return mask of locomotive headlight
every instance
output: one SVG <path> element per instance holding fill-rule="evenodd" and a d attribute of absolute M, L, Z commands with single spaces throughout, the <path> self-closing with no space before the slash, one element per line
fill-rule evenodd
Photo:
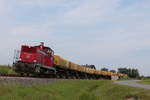
<path fill-rule="evenodd" d="M 19 58 L 18 61 L 21 61 L 23 59 Z"/>
<path fill-rule="evenodd" d="M 38 60 L 33 60 L 34 63 L 38 62 L 36 61 Z"/>

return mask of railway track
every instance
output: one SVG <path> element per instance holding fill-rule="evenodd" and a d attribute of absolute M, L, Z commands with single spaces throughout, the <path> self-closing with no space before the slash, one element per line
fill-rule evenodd
<path fill-rule="evenodd" d="M 36 85 L 40 84 L 38 85 L 42 84 L 41 85 L 50 83 L 59 81 L 70 80 L 88 80 L 86 79 L 77 79 L 69 78 L 71 79 L 61 78 L 51 78 L 43 77 L 39 77 L 35 76 L 37 77 L 33 76 L 22 75 L 12 74 L 0 74 L 0 84 L 14 84 L 29 85 Z"/>
<path fill-rule="evenodd" d="M 43 77 L 39 76 L 30 76 L 26 75 L 14 74 L 0 74 L 0 84 L 17 84 L 15 83 L 19 84 L 17 83 L 24 85 L 31 85 L 42 84 L 46 84 L 57 81 L 70 80 L 106 80 L 105 78 L 101 79 L 103 78 L 99 79 L 94 79 L 88 78 L 90 79 L 86 78 L 88 79 L 76 78 L 70 78 L 72 77 L 68 78 L 56 77 L 47 77 L 41 76 Z"/>
<path fill-rule="evenodd" d="M 33 76 L 33 75 L 31 76 L 31 75 L 20 75 L 20 74 L 0 74 L 0 78 L 3 78 L 4 77 L 4 78 L 7 78 L 8 77 L 8 78 L 13 78 L 14 77 L 14 78 L 34 78 L 35 79 L 37 78 L 37 79 L 56 79 L 56 80 L 103 80 L 103 79 L 95 79 L 93 78 L 93 79 L 90 78 L 88 79 L 88 78 L 84 79 L 83 78 L 68 77 L 67 79 L 66 77 L 49 77 L 49 76 L 44 76 L 43 75 L 41 76 L 41 75 Z M 104 78 L 104 79 L 106 79 Z"/>
<path fill-rule="evenodd" d="M 24 75 L 12 74 L 0 74 L 0 77 L 31 77 L 29 76 Z"/>
<path fill-rule="evenodd" d="M 34 75 L 30 76 L 32 75 L 27 75 L 13 74 L 0 74 L 0 77 L 13 77 L 11 78 L 15 77 L 16 79 L 16 77 L 20 78 L 18 77 L 23 78 L 34 78 L 47 79 L 59 79 L 66 80 L 64 79 L 68 80 L 66 79 L 73 80 L 80 80 L 82 78 L 77 78 L 79 79 L 75 78 L 67 77 L 69 78 L 63 77 L 56 77 L 58 76 L 54 77 L 55 76 L 52 77 L 44 75 L 46 76 L 42 75 L 32 76 Z M 82 80 L 84 80 L 83 78 Z M 94 79 L 93 78 L 93 80 L 94 80 Z"/>
<path fill-rule="evenodd" d="M 44 78 L 33 77 L 25 76 L 16 75 L 8 74 L 10 75 L 6 74 L 1 74 L 0 77 L 0 84 L 8 85 L 6 84 L 10 85 L 8 84 L 12 85 L 13 84 L 17 84 L 26 85 L 24 86 L 29 85 L 40 85 L 41 84 L 42 85 L 54 82 L 64 80 L 62 79 L 58 79 Z"/>

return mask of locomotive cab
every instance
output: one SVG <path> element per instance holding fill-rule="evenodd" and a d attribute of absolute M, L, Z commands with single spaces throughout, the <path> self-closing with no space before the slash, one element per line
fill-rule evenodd
<path fill-rule="evenodd" d="M 37 58 L 36 60 L 37 56 L 36 51 L 37 53 L 37 51 L 35 47 L 24 46 L 24 44 L 21 48 L 20 57 L 19 61 L 24 62 L 30 63 L 38 61 L 37 60 Z"/>
<path fill-rule="evenodd" d="M 51 48 L 44 46 L 44 43 L 39 44 L 41 45 L 36 46 L 32 46 L 22 45 L 21 48 L 20 55 L 18 60 L 14 62 L 13 66 L 15 71 L 19 73 L 27 73 L 31 74 L 35 73 L 50 74 L 55 72 L 55 68 L 53 66 L 54 59 L 53 55 L 54 57 L 54 52 Z"/>

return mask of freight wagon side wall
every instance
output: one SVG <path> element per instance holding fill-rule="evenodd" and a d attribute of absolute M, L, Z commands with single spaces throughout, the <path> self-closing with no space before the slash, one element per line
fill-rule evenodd
<path fill-rule="evenodd" d="M 90 69 L 90 68 L 83 67 L 80 65 L 74 63 L 66 60 L 62 58 L 59 56 L 54 56 L 54 65 L 59 66 L 61 68 L 69 69 L 81 72 L 89 73 L 90 74 L 94 74 L 95 70 L 94 69 Z"/>
<path fill-rule="evenodd" d="M 98 70 L 93 69 L 89 68 L 83 67 L 82 66 L 69 61 L 64 59 L 59 56 L 56 56 L 55 54 L 54 59 L 54 65 L 59 66 L 61 68 L 69 69 L 77 71 L 86 73 L 90 74 L 101 75 L 106 76 L 110 76 L 112 80 L 118 80 L 120 75 L 121 78 L 123 75 L 123 74 L 109 72 Z"/>

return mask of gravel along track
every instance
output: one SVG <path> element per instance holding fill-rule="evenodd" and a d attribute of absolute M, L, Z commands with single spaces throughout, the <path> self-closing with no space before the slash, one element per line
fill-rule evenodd
<path fill-rule="evenodd" d="M 34 78 L 20 77 L 0 77 L 0 84 L 16 84 L 29 85 L 43 84 L 47 84 L 52 82 L 61 81 L 57 79 L 53 79 L 39 78 Z"/>
<path fill-rule="evenodd" d="M 139 80 L 129 80 L 127 81 L 115 81 L 115 83 L 123 85 L 125 85 L 133 87 L 142 88 L 146 89 L 150 89 L 150 85 L 145 85 L 137 83 Z"/>

